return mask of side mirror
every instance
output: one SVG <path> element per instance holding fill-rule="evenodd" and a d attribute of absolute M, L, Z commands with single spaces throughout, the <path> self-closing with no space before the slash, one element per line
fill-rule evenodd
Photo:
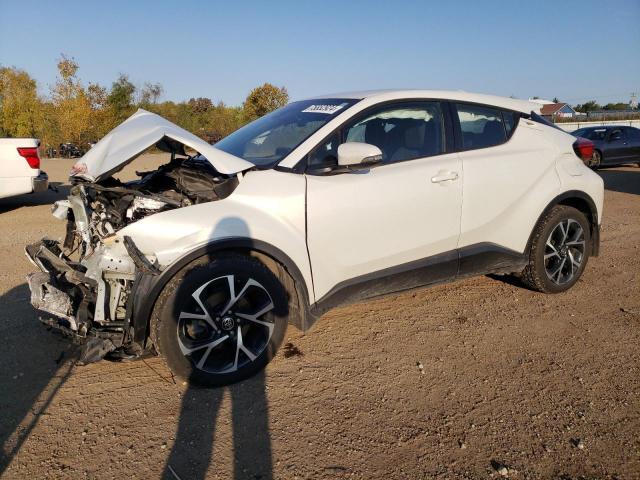
<path fill-rule="evenodd" d="M 360 142 L 347 142 L 338 146 L 338 165 L 343 167 L 368 166 L 381 162 L 383 157 L 382 152 L 377 146 Z"/>

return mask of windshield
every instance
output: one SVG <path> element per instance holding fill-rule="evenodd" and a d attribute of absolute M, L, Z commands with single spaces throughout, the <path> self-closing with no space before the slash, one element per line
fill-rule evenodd
<path fill-rule="evenodd" d="M 336 116 L 358 101 L 354 99 L 344 99 L 329 98 L 299 101 L 291 103 L 246 125 L 218 142 L 214 147 L 250 162 L 259 167 L 266 167 L 275 165 L 310 136 Z"/>

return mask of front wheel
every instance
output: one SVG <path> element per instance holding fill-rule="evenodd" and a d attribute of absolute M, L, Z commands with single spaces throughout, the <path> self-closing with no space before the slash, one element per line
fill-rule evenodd
<path fill-rule="evenodd" d="M 206 386 L 222 386 L 243 380 L 263 369 L 273 357 L 282 342 L 287 326 L 287 302 L 284 288 L 276 276 L 262 263 L 253 257 L 231 254 L 217 256 L 209 263 L 185 268 L 172 279 L 159 297 L 153 312 L 151 328 L 152 341 L 171 369 L 176 375 L 190 383 Z"/>
<path fill-rule="evenodd" d="M 561 205 L 556 205 L 541 219 L 535 229 L 532 241 L 528 264 L 523 271 L 522 278 L 525 284 L 533 289 L 547 293 L 558 293 L 568 290 L 578 281 L 586 266 L 591 247 L 590 228 L 588 220 L 583 213 L 572 207 Z"/>

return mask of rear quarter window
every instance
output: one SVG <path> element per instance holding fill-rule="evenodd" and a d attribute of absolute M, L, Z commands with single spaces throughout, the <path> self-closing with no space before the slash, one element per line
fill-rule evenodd
<path fill-rule="evenodd" d="M 515 125 L 515 116 L 509 119 L 510 124 L 507 128 L 503 115 L 503 111 L 499 109 L 480 105 L 455 103 L 455 107 L 460 127 L 462 139 L 462 149 L 467 150 L 485 148 L 501 144 L 506 142 L 508 138 L 507 131 L 512 132 Z"/>

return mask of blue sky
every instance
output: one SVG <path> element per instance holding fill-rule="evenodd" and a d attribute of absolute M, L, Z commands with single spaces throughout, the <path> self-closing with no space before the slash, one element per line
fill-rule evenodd
<path fill-rule="evenodd" d="M 0 0 L 0 64 L 25 69 L 35 77 L 45 95 L 56 77 L 56 60 L 62 52 L 78 60 L 81 80 L 110 85 L 120 72 L 127 73 L 134 83 L 159 82 L 164 86 L 164 99 L 183 100 L 201 95 L 235 105 L 240 104 L 251 88 L 266 81 L 287 87 L 293 99 L 332 92 L 377 88 L 434 88 L 457 89 L 524 98 L 535 95 L 576 103 L 594 98 L 602 103 L 628 99 L 632 90 L 640 94 L 640 0 L 594 1 L 425 1 L 240 1 L 211 2 L 199 1 L 64 1 Z"/>

